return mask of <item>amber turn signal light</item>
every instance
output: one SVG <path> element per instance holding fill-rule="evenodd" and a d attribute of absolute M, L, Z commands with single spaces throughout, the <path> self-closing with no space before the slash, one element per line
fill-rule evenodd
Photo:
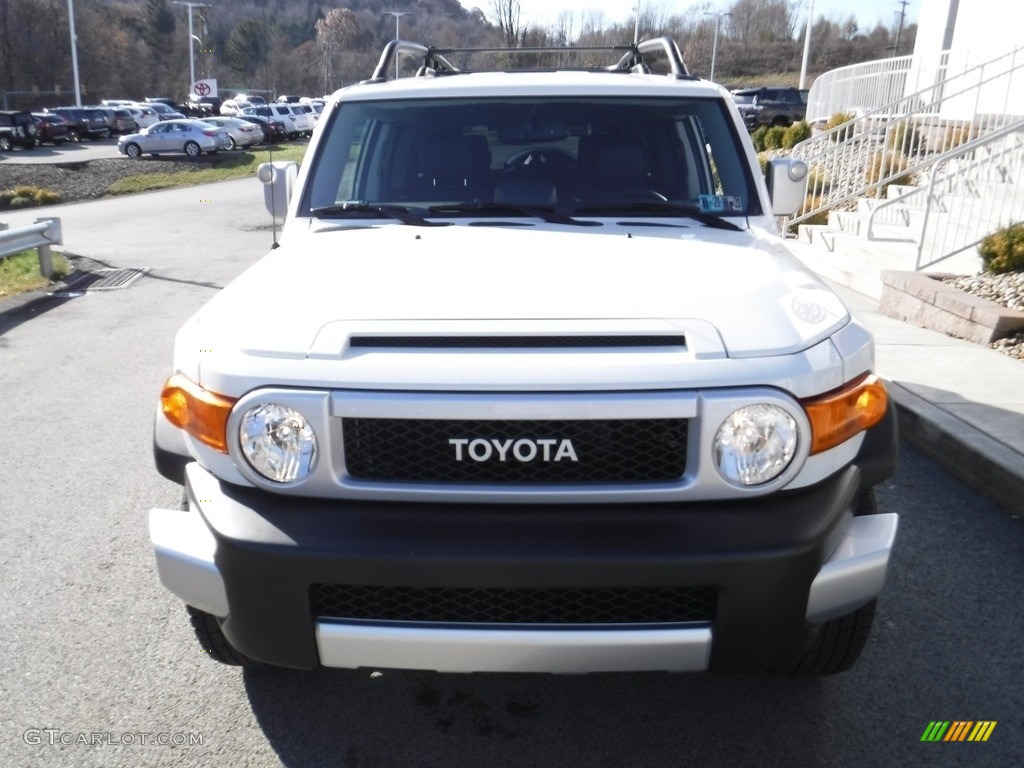
<path fill-rule="evenodd" d="M 880 422 L 886 413 L 888 405 L 888 396 L 883 381 L 873 374 L 867 374 L 843 388 L 819 397 L 800 401 L 811 424 L 812 436 L 810 454 L 816 454 L 834 447 Z"/>
<path fill-rule="evenodd" d="M 181 374 L 176 374 L 167 380 L 161 393 L 161 406 L 163 414 L 171 423 L 180 428 L 204 444 L 222 453 L 227 453 L 227 421 L 236 400 L 222 396 L 204 389 L 197 384 Z"/>

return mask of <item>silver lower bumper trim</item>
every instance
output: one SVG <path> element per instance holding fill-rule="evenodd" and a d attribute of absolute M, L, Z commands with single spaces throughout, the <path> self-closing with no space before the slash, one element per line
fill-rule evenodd
<path fill-rule="evenodd" d="M 496 629 L 419 627 L 357 624 L 319 620 L 316 624 L 316 636 L 321 662 L 324 666 L 349 668 L 368 667 L 433 670 L 440 672 L 527 672 L 580 673 L 610 671 L 704 671 L 708 668 L 712 635 L 711 627 L 640 629 Z"/>
<path fill-rule="evenodd" d="M 809 622 L 816 624 L 850 613 L 877 596 L 882 590 L 898 526 L 898 515 L 890 513 L 854 517 L 846 536 L 816 576 L 810 587 L 806 616 Z"/>
<path fill-rule="evenodd" d="M 187 604 L 219 617 L 228 616 L 228 604 L 224 581 L 214 561 L 216 541 L 197 513 L 192 511 L 155 508 L 150 510 L 150 534 L 159 577 L 164 586 Z"/>

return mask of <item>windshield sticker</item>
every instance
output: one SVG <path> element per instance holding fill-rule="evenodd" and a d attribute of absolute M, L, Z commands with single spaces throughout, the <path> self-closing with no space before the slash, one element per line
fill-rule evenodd
<path fill-rule="evenodd" d="M 735 196 L 715 195 L 701 194 L 698 199 L 701 211 L 709 213 L 716 213 L 721 214 L 733 212 L 742 212 L 744 208 L 742 198 Z"/>

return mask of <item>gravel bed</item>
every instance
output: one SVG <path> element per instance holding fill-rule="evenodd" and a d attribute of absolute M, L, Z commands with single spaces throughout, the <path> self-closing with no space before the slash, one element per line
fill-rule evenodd
<path fill-rule="evenodd" d="M 106 195 L 110 185 L 116 181 L 130 176 L 148 173 L 189 173 L 208 167 L 212 163 L 204 157 L 193 159 L 169 157 L 160 157 L 134 161 L 123 158 L 115 158 L 63 163 L 22 165 L 18 164 L 5 164 L 0 167 L 0 189 L 8 189 L 21 185 L 28 185 L 60 192 L 64 203 L 81 202 L 100 198 Z"/>
<path fill-rule="evenodd" d="M 952 285 L 962 291 L 984 298 L 1013 310 L 1024 311 L 1024 272 L 1011 272 L 1013 273 L 995 274 L 982 273 L 972 276 L 946 278 L 942 282 Z M 1014 335 L 992 342 L 990 346 L 1000 352 L 1019 360 L 1024 360 L 1024 332 L 1019 332 Z"/>

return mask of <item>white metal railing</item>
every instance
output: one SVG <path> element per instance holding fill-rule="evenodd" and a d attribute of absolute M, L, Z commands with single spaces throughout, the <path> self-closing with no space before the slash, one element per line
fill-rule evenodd
<path fill-rule="evenodd" d="M 976 245 L 988 234 L 1000 228 L 1024 220 L 1024 118 L 967 145 L 949 150 L 938 157 L 928 174 L 928 182 L 874 207 L 868 219 L 867 238 L 876 239 L 876 223 L 891 222 L 910 224 L 908 210 L 917 209 L 921 218 L 920 226 L 909 229 L 917 245 L 916 270 L 928 267 Z"/>
<path fill-rule="evenodd" d="M 915 92 L 946 78 L 947 51 L 934 56 L 927 57 L 910 55 L 860 63 L 832 70 L 821 75 L 812 84 L 808 97 L 806 120 L 810 123 L 825 121 L 837 113 L 861 114 L 895 103 L 909 92 Z"/>
<path fill-rule="evenodd" d="M 787 228 L 830 210 L 853 208 L 857 199 L 866 196 L 881 197 L 889 184 L 909 183 L 915 175 L 929 168 L 943 152 L 982 138 L 1015 120 L 1012 111 L 1024 112 L 1024 50 L 1023 46 L 905 95 L 890 103 L 868 111 L 859 117 L 800 143 L 792 150 L 792 156 L 804 160 L 810 168 L 807 203 L 797 215 L 782 222 Z"/>
<path fill-rule="evenodd" d="M 35 249 L 38 251 L 41 274 L 48 278 L 55 276 L 50 245 L 62 244 L 62 231 L 59 218 L 37 219 L 34 224 L 10 230 L 4 225 L 0 225 L 0 259 L 23 251 Z"/>

